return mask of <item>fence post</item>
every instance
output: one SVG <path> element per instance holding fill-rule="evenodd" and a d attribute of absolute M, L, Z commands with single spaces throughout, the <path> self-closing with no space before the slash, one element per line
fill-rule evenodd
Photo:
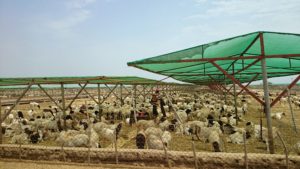
<path fill-rule="evenodd" d="M 168 168 L 171 169 L 171 166 L 168 155 L 167 150 L 163 142 L 162 137 L 160 137 L 160 139 L 162 143 L 165 155 L 166 160 L 168 165 Z"/>
<path fill-rule="evenodd" d="M 20 143 L 19 146 L 19 160 L 21 160 L 22 147 L 22 143 Z"/>
<path fill-rule="evenodd" d="M 1 97 L 0 98 L 0 144 L 2 144 L 2 136 L 3 138 L 2 133 L 2 124 L 1 126 L 2 122 L 2 117 L 1 116 L 2 112 L 2 108 Z"/>
<path fill-rule="evenodd" d="M 290 96 L 290 91 L 288 87 L 287 89 L 288 96 L 288 100 L 289 108 L 291 113 L 293 125 L 295 131 L 297 134 L 297 129 L 295 120 L 294 115 L 294 113 L 292 107 Z"/>
<path fill-rule="evenodd" d="M 64 150 L 64 144 L 62 144 L 61 147 L 61 153 L 63 157 L 64 162 L 66 162 L 66 158 Z"/>
<path fill-rule="evenodd" d="M 286 168 L 289 169 L 289 165 L 288 152 L 286 145 L 279 132 L 277 131 L 276 133 L 280 139 L 281 142 L 284 148 L 284 150 L 286 161 Z"/>
<path fill-rule="evenodd" d="M 244 131 L 243 135 L 244 149 L 244 156 L 245 164 L 245 168 L 248 169 L 248 160 L 247 153 L 246 140 L 246 134 Z"/>
<path fill-rule="evenodd" d="M 198 169 L 198 160 L 196 154 L 194 141 L 192 141 L 193 154 L 195 162 L 195 169 Z"/>
<path fill-rule="evenodd" d="M 116 160 L 116 164 L 119 164 L 118 157 L 117 143 L 117 139 L 116 130 L 114 130 L 114 142 L 115 152 Z"/>
<path fill-rule="evenodd" d="M 90 164 L 90 155 L 91 141 L 91 132 L 92 126 L 90 125 L 92 125 L 91 121 L 89 117 L 88 108 L 87 102 L 85 99 L 86 114 L 87 112 L 88 125 L 89 129 L 88 127 L 88 164 Z"/>

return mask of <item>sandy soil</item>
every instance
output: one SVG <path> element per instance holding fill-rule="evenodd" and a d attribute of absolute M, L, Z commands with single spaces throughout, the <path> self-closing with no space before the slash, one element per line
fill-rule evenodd
<path fill-rule="evenodd" d="M 56 168 L 63 169 L 154 169 L 158 167 L 135 166 L 137 165 L 123 165 L 103 164 L 97 164 L 69 163 L 56 162 L 42 161 L 32 161 L 28 160 L 24 161 L 12 160 L 6 160 L 0 159 L 0 169 L 58 169 Z M 162 169 L 167 169 L 164 167 L 159 167 Z M 175 169 L 177 168 L 171 167 Z"/>

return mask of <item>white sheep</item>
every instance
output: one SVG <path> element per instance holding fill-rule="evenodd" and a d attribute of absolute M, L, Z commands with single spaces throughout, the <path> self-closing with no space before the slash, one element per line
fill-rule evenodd
<path fill-rule="evenodd" d="M 166 131 L 163 132 L 160 128 L 151 127 L 144 131 L 147 143 L 149 149 L 155 149 L 162 150 L 164 146 L 168 146 L 171 139 L 172 138 L 170 132 Z"/>
<path fill-rule="evenodd" d="M 62 131 L 56 140 L 56 142 L 60 145 L 68 147 L 88 147 L 89 145 L 89 137 L 87 133 L 82 133 L 82 131 L 69 130 L 67 131 Z M 98 148 L 98 140 L 99 138 L 96 132 L 92 129 L 91 130 L 91 135 L 90 144 L 92 148 Z"/>
<path fill-rule="evenodd" d="M 284 112 L 277 112 L 275 113 L 271 113 L 271 118 L 278 120 L 283 119 L 281 118 L 286 115 L 285 114 Z"/>
<path fill-rule="evenodd" d="M 28 137 L 29 136 L 25 133 L 22 133 L 17 135 L 13 135 L 13 137 L 12 137 L 10 142 L 13 144 L 27 144 L 29 142 Z"/>
<path fill-rule="evenodd" d="M 29 102 L 31 109 L 35 109 L 37 106 L 40 110 L 40 106 L 39 103 L 35 102 L 31 102 L 30 103 Z"/>
<path fill-rule="evenodd" d="M 138 130 L 143 130 L 141 129 L 145 130 L 150 127 L 154 127 L 156 125 L 154 121 L 152 120 L 139 120 L 136 124 L 136 126 Z"/>
<path fill-rule="evenodd" d="M 298 141 L 293 147 L 295 152 L 299 155 L 300 155 L 300 141 Z"/>
<path fill-rule="evenodd" d="M 163 131 L 168 130 L 169 130 L 169 127 L 171 124 L 172 123 L 167 120 L 164 121 L 160 123 L 159 124 L 159 128 L 163 130 Z"/>

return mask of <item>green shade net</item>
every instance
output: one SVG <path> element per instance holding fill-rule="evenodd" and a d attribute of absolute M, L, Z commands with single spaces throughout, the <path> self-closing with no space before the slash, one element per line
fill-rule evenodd
<path fill-rule="evenodd" d="M 27 85 L 31 83 L 34 84 L 62 84 L 60 83 L 67 84 L 76 84 L 80 83 L 97 84 L 122 84 L 126 85 L 139 84 L 168 84 L 170 83 L 165 83 L 158 81 L 150 79 L 132 76 L 122 76 L 124 77 L 116 76 L 109 77 L 105 76 L 88 76 L 84 77 L 38 77 L 18 78 L 0 78 L 0 86 L 8 86 L 23 85 Z"/>
<path fill-rule="evenodd" d="M 226 78 L 221 71 L 209 62 L 209 61 L 213 60 L 222 68 L 241 82 L 248 82 L 254 80 L 261 80 L 262 76 L 261 61 L 254 62 L 262 55 L 261 48 L 260 33 L 263 37 L 263 42 L 266 59 L 268 76 L 269 78 L 286 76 L 298 74 L 300 73 L 300 35 L 296 34 L 269 32 L 256 32 L 239 36 L 223 40 L 186 49 L 158 56 L 127 63 L 130 67 L 131 66 L 155 73 L 171 77 L 177 80 L 197 84 L 201 84 L 224 83 L 229 84 L 233 82 L 230 79 Z M 234 58 L 236 57 L 244 57 L 249 59 L 224 60 L 224 58 Z"/>

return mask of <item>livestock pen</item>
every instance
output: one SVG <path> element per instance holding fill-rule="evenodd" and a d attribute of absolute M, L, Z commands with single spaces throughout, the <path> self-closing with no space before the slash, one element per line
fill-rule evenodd
<path fill-rule="evenodd" d="M 144 83 L 137 82 L 133 79 L 125 81 L 104 77 L 13 79 L 2 79 L 3 84 L 16 85 L 25 85 L 23 91 L 19 93 L 15 103 L 4 111 L 4 117 L 10 118 L 0 118 L 7 129 L 1 145 L 1 157 L 7 159 L 47 160 L 51 161 L 76 162 L 90 164 L 132 164 L 138 168 L 149 166 L 178 168 L 299 168 L 300 138 L 299 139 L 300 98 L 297 94 L 296 85 L 300 78 L 299 59 L 300 55 L 299 46 L 300 35 L 295 34 L 268 32 L 255 32 L 159 56 L 127 63 L 129 65 L 191 84 L 172 84 L 149 80 Z M 40 108 L 33 108 L 24 116 L 21 112 L 29 111 L 31 104 L 17 105 L 33 85 L 37 85 L 43 95 L 48 97 L 52 102 L 39 103 Z M 281 91 L 277 88 L 272 88 L 268 82 L 268 78 L 285 76 L 296 75 L 295 79 Z M 65 93 L 65 86 L 79 83 L 79 87 L 73 95 L 73 99 L 67 101 Z M 43 84 L 58 85 L 59 98 L 54 98 L 42 86 Z M 251 89 L 251 82 L 263 79 L 263 88 Z M 146 119 L 138 120 L 137 115 L 147 113 Z M 32 117 L 32 122 L 23 122 L 28 117 Z M 160 99 L 153 101 L 152 95 L 156 95 Z M 78 98 L 83 91 L 87 97 Z M 105 85 L 106 90 L 100 87 L 100 83 Z M 37 113 L 39 109 L 45 110 L 41 114 Z M 25 128 L 32 127 L 34 131 Z M 85 88 L 90 84 L 90 88 Z"/>
<path fill-rule="evenodd" d="M 46 139 L 35 144 L 30 143 L 18 144 L 10 144 L 11 137 L 4 137 L 1 147 L 1 157 L 7 159 L 36 160 L 43 161 L 47 160 L 51 161 L 74 162 L 78 162 L 88 164 L 99 164 L 104 165 L 115 163 L 128 165 L 132 164 L 137 168 L 149 166 L 166 167 L 192 168 L 196 164 L 205 168 L 241 168 L 245 166 L 245 147 L 246 149 L 248 167 L 255 168 L 264 166 L 266 168 L 270 166 L 284 167 L 286 164 L 283 145 L 278 138 L 275 142 L 276 155 L 269 155 L 265 144 L 259 140 L 253 139 L 248 140 L 245 144 L 238 144 L 227 142 L 225 139 L 222 148 L 223 153 L 212 153 L 213 149 L 210 144 L 197 139 L 193 140 L 191 135 L 172 133 L 172 139 L 165 151 L 149 149 L 145 150 L 137 149 L 135 139 L 137 128 L 135 124 L 131 125 L 124 123 L 120 134 L 115 143 L 101 137 L 99 141 L 101 148 L 71 148 L 60 145 L 52 139 Z M 291 116 L 287 111 L 286 117 L 274 122 L 273 125 L 279 128 L 283 139 L 289 151 L 289 160 L 290 168 L 299 165 L 299 157 L 293 147 L 296 142 L 299 138 L 290 124 Z M 200 97 L 204 105 L 206 101 L 211 101 L 225 100 L 222 92 L 201 87 L 194 86 L 195 90 L 191 93 L 191 86 L 188 87 L 190 91 L 184 90 L 184 86 L 180 85 L 182 90 L 178 92 L 178 97 L 171 91 L 172 98 L 177 101 L 176 105 L 180 106 L 182 101 L 192 100 L 196 97 Z M 247 95 L 239 96 L 237 102 L 238 106 L 242 105 L 244 99 L 246 99 L 249 105 L 248 110 L 243 118 L 247 121 L 239 122 L 238 127 L 244 127 L 246 122 L 251 121 L 258 125 L 261 117 L 260 111 L 261 107 L 256 107 L 255 100 Z M 76 100 L 71 104 L 78 105 L 95 105 L 94 99 L 89 98 L 81 98 Z M 26 112 L 31 108 L 29 103 L 17 105 L 15 109 L 19 111 Z M 286 110 L 288 103 L 282 103 L 274 107 L 274 112 Z M 40 102 L 41 109 L 45 109 L 52 105 L 56 103 L 49 102 Z M 116 101 L 121 105 L 121 100 L 112 95 L 105 101 L 110 102 Z M 297 127 L 299 128 L 299 110 L 294 107 L 296 118 Z M 98 89 L 87 88 L 88 92 L 94 97 L 98 96 L 97 92 L 91 92 Z M 233 103 L 233 96 L 227 96 L 228 105 Z M 169 110 L 167 114 L 170 120 L 175 110 Z M 137 104 L 143 103 L 145 99 L 137 97 Z M 102 94 L 106 95 L 111 91 L 102 89 Z M 115 123 L 121 122 L 121 119 L 115 119 Z M 66 100 L 66 104 L 70 104 L 72 100 Z M 204 111 L 208 108 L 204 107 L 200 110 Z M 128 92 L 134 92 L 132 87 Z M 263 117 L 263 126 L 265 126 L 265 120 Z M 106 110 L 103 106 L 104 113 L 105 117 Z M 117 149 L 111 147 L 116 144 Z M 125 88 L 124 95 L 128 94 Z M 257 93 L 262 90 L 256 89 Z M 271 89 L 272 93 L 277 93 Z M 70 110 L 66 110 L 68 115 Z M 167 100 L 167 96 L 163 97 Z M 86 110 L 91 113 L 91 110 Z M 207 96 L 202 98 L 200 96 Z M 28 116 L 24 113 L 26 118 Z"/>

